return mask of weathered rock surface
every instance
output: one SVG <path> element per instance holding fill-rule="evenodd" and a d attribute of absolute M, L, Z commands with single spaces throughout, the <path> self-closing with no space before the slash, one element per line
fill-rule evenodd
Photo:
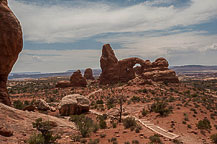
<path fill-rule="evenodd" d="M 9 137 L 13 135 L 13 132 L 9 130 L 5 129 L 7 128 L 0 127 L 0 135 L 2 136 Z"/>
<path fill-rule="evenodd" d="M 52 111 L 56 111 L 56 109 L 55 108 L 48 105 L 48 103 L 45 103 L 47 102 L 42 99 L 37 100 L 34 104 L 36 105 L 36 106 L 38 110 L 41 110 L 45 111 L 49 110 Z"/>
<path fill-rule="evenodd" d="M 102 72 L 100 76 L 100 84 L 112 84 L 122 82 L 126 82 L 134 78 L 135 78 L 135 73 L 134 68 L 133 68 L 135 64 L 140 64 L 143 68 L 145 65 L 145 61 L 139 58 L 129 58 L 118 61 L 118 60 L 115 55 L 114 52 L 109 44 L 105 44 L 107 45 L 104 45 L 102 51 L 102 55 L 100 59 L 100 64 L 102 71 Z"/>
<path fill-rule="evenodd" d="M 18 57 L 18 55 L 21 51 L 23 46 L 22 32 L 21 27 L 19 22 L 13 13 L 8 6 L 7 0 L 0 0 L 0 103 L 5 103 L 3 104 L 10 105 L 11 103 L 8 94 L 6 86 L 8 75 L 11 71 L 12 68 Z"/>
<path fill-rule="evenodd" d="M 102 51 L 102 55 L 100 59 L 100 64 L 102 71 L 102 72 L 99 79 L 100 79 L 100 84 L 112 84 L 126 82 L 135 78 L 136 74 L 140 76 L 145 80 L 159 81 L 174 82 L 179 82 L 178 78 L 173 70 L 169 70 L 168 67 L 169 65 L 167 60 L 163 58 L 159 58 L 154 62 L 152 63 L 148 60 L 145 61 L 139 58 L 134 57 L 132 58 L 127 58 L 122 60 L 118 60 L 115 55 L 114 52 L 109 44 L 105 44 L 107 45 L 104 45 Z M 140 66 L 135 68 L 133 67 L 137 64 L 140 64 Z"/>
<path fill-rule="evenodd" d="M 85 97 L 79 94 L 72 94 L 74 95 L 70 95 L 63 97 L 59 105 L 59 111 L 61 115 L 66 116 L 78 114 L 84 113 L 89 111 L 90 103 L 89 99 L 88 99 Z"/>
<path fill-rule="evenodd" d="M 76 70 L 78 71 L 74 72 L 70 78 L 71 86 L 76 87 L 86 87 L 87 83 L 86 79 L 83 77 L 80 70 Z"/>
<path fill-rule="evenodd" d="M 88 80 L 94 80 L 93 73 L 93 72 L 91 68 L 87 68 L 84 73 L 84 77 Z"/>
<path fill-rule="evenodd" d="M 56 85 L 57 88 L 64 88 L 71 87 L 72 86 L 70 81 L 59 81 Z"/>
<path fill-rule="evenodd" d="M 36 132 L 36 128 L 33 128 L 32 124 L 36 119 L 41 118 L 44 120 L 48 120 L 52 122 L 54 122 L 58 125 L 53 130 L 55 134 L 61 134 L 61 137 L 68 137 L 68 139 L 64 139 L 65 142 L 62 143 L 70 143 L 71 139 L 72 138 L 70 138 L 73 133 L 76 133 L 76 128 L 75 124 L 71 122 L 64 119 L 55 117 L 37 112 L 30 112 L 16 109 L 0 103 L 0 128 L 3 128 L 13 132 L 13 136 L 9 137 L 7 137 L 0 135 L 0 143 L 3 144 L 25 144 L 24 140 L 27 140 L 30 136 L 31 135 Z"/>
<path fill-rule="evenodd" d="M 174 83 L 178 83 L 179 81 L 177 76 L 176 75 L 175 71 L 168 69 L 168 65 L 169 67 L 168 61 L 164 58 L 159 58 L 155 60 L 156 61 L 152 63 L 148 68 L 144 69 L 144 71 L 142 75 L 143 78 L 146 79 L 150 79 L 157 82 L 160 81 Z"/>

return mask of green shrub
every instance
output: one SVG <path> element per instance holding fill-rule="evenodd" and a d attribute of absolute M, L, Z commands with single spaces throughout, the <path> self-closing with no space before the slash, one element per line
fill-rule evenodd
<path fill-rule="evenodd" d="M 150 136 L 149 139 L 151 142 L 152 143 L 162 144 L 162 142 L 160 138 L 159 139 L 159 135 L 155 134 L 154 136 Z"/>
<path fill-rule="evenodd" d="M 108 109 L 110 109 L 114 107 L 115 105 L 115 99 L 113 98 L 109 98 L 106 103 Z"/>
<path fill-rule="evenodd" d="M 212 136 L 210 137 L 213 143 L 217 144 L 217 134 L 212 134 L 214 135 L 210 135 Z"/>
<path fill-rule="evenodd" d="M 102 138 L 105 138 L 106 136 L 106 134 L 100 134 L 101 139 Z"/>
<path fill-rule="evenodd" d="M 92 119 L 83 115 L 73 115 L 73 117 L 72 115 L 70 119 L 73 123 L 74 121 L 76 125 L 77 125 L 78 129 L 80 132 L 83 138 L 84 137 L 85 137 L 89 136 L 90 132 L 95 131 L 95 132 L 97 131 L 93 129 L 96 129 L 95 124 L 94 124 Z"/>
<path fill-rule="evenodd" d="M 34 134 L 33 136 L 31 136 L 29 140 L 26 141 L 30 144 L 55 144 L 57 139 L 58 139 L 61 137 L 57 135 L 53 136 L 53 134 L 50 130 L 53 128 L 50 123 L 49 121 L 44 121 L 43 123 L 42 118 L 38 118 L 37 120 L 36 118 L 36 121 L 32 123 L 33 127 L 34 128 L 35 128 L 42 133 L 38 134 Z"/>
<path fill-rule="evenodd" d="M 13 102 L 13 104 L 14 108 L 22 110 L 24 107 L 23 102 L 19 101 L 21 100 L 17 100 Z"/>
<path fill-rule="evenodd" d="M 151 109 L 150 112 L 152 112 L 159 113 L 161 117 L 162 116 L 168 116 L 170 112 L 171 113 L 172 112 L 172 108 L 167 108 L 168 104 L 167 103 L 162 101 L 163 102 L 158 101 L 156 102 L 151 105 Z"/>
<path fill-rule="evenodd" d="M 127 118 L 123 120 L 123 124 L 125 128 L 129 128 L 134 127 L 135 128 L 137 124 L 135 119 L 132 117 L 127 117 Z"/>
<path fill-rule="evenodd" d="M 140 102 L 140 97 L 135 96 L 134 95 L 131 99 L 132 102 L 137 103 L 135 102 Z"/>
<path fill-rule="evenodd" d="M 96 140 L 89 139 L 91 140 L 87 143 L 90 144 L 99 144 L 99 139 L 94 139 Z"/>
<path fill-rule="evenodd" d="M 117 123 L 113 122 L 112 125 L 113 128 L 116 128 L 117 127 Z"/>
<path fill-rule="evenodd" d="M 137 140 L 132 140 L 132 144 L 139 144 L 139 141 Z"/>
<path fill-rule="evenodd" d="M 105 114 L 101 115 L 103 116 L 98 116 L 97 118 L 99 121 L 99 125 L 100 129 L 106 129 L 107 128 L 107 124 L 105 120 L 107 119 L 107 115 Z"/>
<path fill-rule="evenodd" d="M 103 104 L 104 103 L 103 100 L 98 100 L 97 99 L 96 104 Z"/>
<path fill-rule="evenodd" d="M 146 116 L 148 113 L 148 111 L 143 108 L 142 113 L 143 116 Z"/>
<path fill-rule="evenodd" d="M 174 139 L 173 142 L 175 144 L 182 144 L 182 142 L 176 139 Z"/>
<path fill-rule="evenodd" d="M 28 144 L 45 144 L 44 141 L 45 141 L 43 136 L 41 135 L 43 134 L 34 134 L 31 136 L 30 137 L 27 141 Z"/>
<path fill-rule="evenodd" d="M 209 120 L 207 118 L 203 118 L 205 119 L 199 121 L 197 125 L 198 129 L 202 129 L 207 130 L 211 129 L 211 125 Z"/>
<path fill-rule="evenodd" d="M 106 129 L 107 127 L 106 121 L 104 120 L 100 120 L 99 123 L 100 128 L 102 129 Z"/>

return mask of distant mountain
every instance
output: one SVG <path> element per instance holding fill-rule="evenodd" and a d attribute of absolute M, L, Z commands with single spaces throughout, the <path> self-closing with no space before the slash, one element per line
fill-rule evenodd
<path fill-rule="evenodd" d="M 217 66 L 211 66 L 195 65 L 185 65 L 183 66 L 171 66 L 170 68 L 177 72 L 178 73 L 190 73 L 188 72 L 195 73 L 210 73 L 215 72 L 216 74 L 217 70 Z"/>
<path fill-rule="evenodd" d="M 69 70 L 65 72 L 55 73 L 48 73 L 32 72 L 26 72 L 14 73 L 10 73 L 8 78 L 9 80 L 16 79 L 20 79 L 31 78 L 35 79 L 40 78 L 50 77 L 65 76 L 71 76 L 73 72 L 77 71 L 75 70 Z M 101 72 L 101 70 L 99 69 L 93 69 L 93 75 L 95 76 L 99 76 Z M 84 73 L 84 70 L 81 70 L 82 73 Z"/>
<path fill-rule="evenodd" d="M 14 79 L 18 79 L 33 78 L 33 79 L 49 77 L 66 76 L 71 76 L 73 72 L 77 71 L 75 70 L 69 70 L 65 72 L 55 73 L 49 73 L 31 72 L 14 73 L 10 73 L 9 78 L 10 80 Z M 183 66 L 171 66 L 170 69 L 172 69 L 177 73 L 217 73 L 217 66 L 212 66 L 194 65 L 185 65 Z M 101 69 L 93 69 L 93 75 L 96 77 L 100 75 L 101 71 Z M 81 72 L 84 73 L 84 69 L 82 69 Z"/>

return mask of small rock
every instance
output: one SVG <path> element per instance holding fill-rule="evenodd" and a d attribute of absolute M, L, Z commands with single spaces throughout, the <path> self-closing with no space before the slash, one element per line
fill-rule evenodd
<path fill-rule="evenodd" d="M 13 136 L 13 132 L 2 127 L 0 129 L 0 135 L 7 137 L 9 137 Z"/>

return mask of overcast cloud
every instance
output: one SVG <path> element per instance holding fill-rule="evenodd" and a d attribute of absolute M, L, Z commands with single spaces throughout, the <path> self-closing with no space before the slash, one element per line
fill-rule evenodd
<path fill-rule="evenodd" d="M 191 26 L 208 23 L 217 20 L 217 0 L 194 0 L 188 1 L 186 5 L 178 6 L 174 5 L 179 0 L 151 0 L 127 6 L 123 6 L 112 3 L 100 1 L 89 2 L 85 1 L 76 1 L 76 3 L 60 4 L 39 4 L 31 2 L 26 3 L 25 1 L 11 0 L 10 6 L 20 20 L 23 27 L 25 42 L 38 43 L 74 43 L 84 39 L 91 39 L 96 41 L 96 43 L 110 43 L 120 45 L 116 51 L 119 58 L 123 58 L 131 56 L 138 56 L 144 58 L 155 58 L 162 56 L 172 60 L 173 55 L 179 56 L 178 53 L 189 52 L 197 54 L 212 50 L 216 51 L 217 38 L 217 34 L 211 34 L 207 31 L 203 29 L 192 29 Z M 39 51 L 26 47 L 13 71 L 42 71 L 40 72 L 64 71 L 68 69 L 75 69 L 88 67 L 99 68 L 99 59 L 101 51 L 96 49 L 90 50 L 63 50 L 41 50 Z M 188 62 L 182 64 L 194 64 L 192 60 Z M 176 65 L 182 63 L 173 61 L 172 64 Z M 51 56 L 38 56 L 45 53 Z M 203 62 L 198 61 L 198 65 Z M 217 64 L 217 62 L 213 62 L 212 64 Z M 208 61 L 209 56 L 206 55 Z M 51 66 L 48 69 L 47 65 Z"/>

